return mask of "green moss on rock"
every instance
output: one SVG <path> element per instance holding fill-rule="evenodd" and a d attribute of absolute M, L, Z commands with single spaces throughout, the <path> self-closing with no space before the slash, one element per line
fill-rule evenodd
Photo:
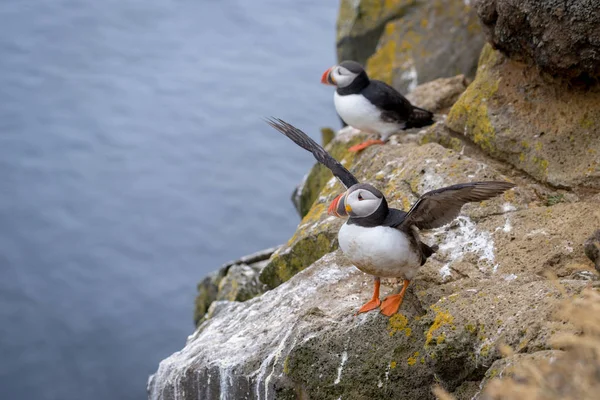
<path fill-rule="evenodd" d="M 322 128 L 321 127 L 322 145 L 322 146 L 326 146 L 333 140 L 335 136 L 335 132 L 333 129 L 326 127 Z"/>
<path fill-rule="evenodd" d="M 202 318 L 206 313 L 211 303 L 216 300 L 219 289 L 219 284 L 227 272 L 228 268 L 221 268 L 221 269 L 212 273 L 202 280 L 197 286 L 197 294 L 194 307 L 194 324 L 198 325 Z"/>
<path fill-rule="evenodd" d="M 304 237 L 296 242 L 288 252 L 274 255 L 268 266 L 262 272 L 260 278 L 262 282 L 273 288 L 288 280 L 297 273 L 310 265 L 324 255 L 337 249 L 337 232 L 321 232 L 313 236 Z"/>

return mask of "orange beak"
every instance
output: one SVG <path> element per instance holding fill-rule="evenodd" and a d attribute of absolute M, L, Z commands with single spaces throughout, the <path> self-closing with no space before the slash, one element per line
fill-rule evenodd
<path fill-rule="evenodd" d="M 334 67 L 331 67 L 323 73 L 321 80 L 321 83 L 327 85 L 335 85 L 335 82 L 331 76 L 331 72 L 333 68 Z"/>
<path fill-rule="evenodd" d="M 342 198 L 346 193 L 344 193 L 346 192 L 339 194 L 330 204 L 328 208 L 328 215 L 330 215 L 338 217 L 346 217 L 347 213 L 345 207 L 340 208 L 340 201 Z"/>

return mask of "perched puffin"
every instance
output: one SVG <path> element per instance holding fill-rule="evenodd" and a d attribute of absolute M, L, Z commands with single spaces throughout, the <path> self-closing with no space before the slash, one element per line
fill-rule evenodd
<path fill-rule="evenodd" d="M 433 123 L 433 113 L 424 109 L 414 106 L 401 94 L 392 87 L 379 80 L 371 80 L 361 65 L 353 61 L 345 61 L 328 69 L 322 76 L 321 83 L 338 87 L 334 94 L 334 103 L 337 112 L 344 122 L 354 128 L 366 132 L 380 135 L 380 140 L 369 140 L 348 149 L 355 152 L 374 144 L 385 144 L 390 135 L 404 129 L 427 126 Z"/>
<path fill-rule="evenodd" d="M 267 119 L 268 124 L 292 140 L 298 145 L 312 153 L 318 162 L 329 168 L 347 189 L 333 200 L 328 209 L 328 214 L 347 219 L 338 234 L 339 245 L 344 253 L 359 270 L 374 276 L 374 291 L 372 299 L 359 309 L 358 313 L 369 311 L 380 307 L 381 313 L 389 317 L 397 312 L 401 305 L 407 288 L 419 269 L 436 250 L 438 246 L 429 246 L 420 240 L 419 230 L 431 229 L 443 226 L 457 217 L 463 205 L 470 202 L 477 202 L 494 197 L 515 186 L 513 183 L 494 181 L 465 183 L 453 185 L 425 193 L 416 201 L 408 212 L 388 207 L 385 197 L 379 190 L 367 183 L 360 183 L 351 173 L 305 133 L 281 119 Z M 391 278 L 404 278 L 403 286 L 400 293 L 388 296 L 381 302 L 379 298 L 380 277 Z"/>

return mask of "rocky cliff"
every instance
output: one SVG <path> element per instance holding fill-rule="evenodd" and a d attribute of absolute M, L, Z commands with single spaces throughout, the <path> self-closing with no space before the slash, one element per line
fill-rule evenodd
<path fill-rule="evenodd" d="M 411 99 L 417 104 L 435 109 L 438 122 L 427 129 L 407 131 L 384 146 L 374 146 L 357 155 L 346 150 L 365 136 L 351 128 L 343 128 L 326 147 L 360 179 L 370 181 L 386 194 L 392 207 L 407 209 L 422 192 L 463 181 L 498 179 L 516 182 L 517 188 L 496 199 L 466 206 L 453 223 L 425 234 L 425 241 L 441 248 L 421 270 L 409 289 L 400 313 L 388 319 L 375 312 L 354 316 L 356 309 L 371 296 L 371 278 L 354 268 L 337 248 L 336 234 L 342 222 L 325 214 L 326 206 L 342 189 L 329 172 L 316 164 L 299 189 L 299 206 L 303 217 L 294 236 L 280 247 L 226 265 L 199 285 L 196 318 L 198 326 L 183 349 L 163 361 L 148 383 L 150 399 L 428 399 L 451 396 L 458 399 L 591 398 L 598 385 L 600 329 L 597 320 L 585 318 L 599 309 L 598 276 L 594 268 L 599 246 L 594 232 L 600 227 L 600 90 L 591 78 L 598 71 L 589 65 L 594 54 L 576 54 L 569 65 L 547 57 L 543 49 L 532 51 L 530 42 L 565 50 L 563 41 L 574 40 L 572 48 L 600 52 L 600 44 L 591 33 L 584 40 L 577 32 L 591 32 L 598 27 L 592 2 L 576 1 L 559 11 L 530 2 L 504 0 L 455 3 L 449 0 L 425 4 L 407 1 L 342 1 L 337 44 L 345 59 L 344 46 L 360 46 L 363 61 L 388 46 L 393 25 L 411 18 L 430 18 L 418 25 L 425 31 L 447 28 L 447 18 L 455 18 L 460 34 L 446 35 L 449 41 L 481 30 L 471 19 L 478 12 L 490 43 L 474 56 L 477 39 L 455 48 L 456 59 L 471 59 L 478 71 L 471 84 L 464 75 L 434 80 L 412 88 Z M 583 384 L 574 386 L 564 373 L 577 364 Z M 547 24 L 566 19 L 574 21 L 562 36 Z M 399 64 L 382 57 L 379 67 L 393 75 Z M 388 281 L 382 283 L 383 295 L 394 290 L 396 282 Z M 530 26 L 519 34 L 510 32 L 517 22 Z M 393 47 L 393 58 L 406 56 L 401 47 Z M 433 45 L 442 55 L 450 44 Z M 467 68 L 454 71 L 468 75 Z M 402 89 L 401 81 L 390 80 Z"/>

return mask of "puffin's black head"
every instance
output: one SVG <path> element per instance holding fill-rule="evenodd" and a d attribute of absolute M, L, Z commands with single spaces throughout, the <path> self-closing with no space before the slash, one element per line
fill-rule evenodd
<path fill-rule="evenodd" d="M 385 219 L 389 211 L 386 199 L 381 192 L 370 184 L 360 183 L 349 188 L 346 192 L 339 195 L 333 200 L 328 209 L 328 214 L 340 217 L 363 218 Z"/>
<path fill-rule="evenodd" d="M 363 67 L 358 63 L 354 61 L 345 61 L 328 69 L 322 76 L 321 83 L 329 85 L 333 85 L 342 88 L 349 86 L 359 78 L 359 81 L 368 83 L 368 77 Z"/>

